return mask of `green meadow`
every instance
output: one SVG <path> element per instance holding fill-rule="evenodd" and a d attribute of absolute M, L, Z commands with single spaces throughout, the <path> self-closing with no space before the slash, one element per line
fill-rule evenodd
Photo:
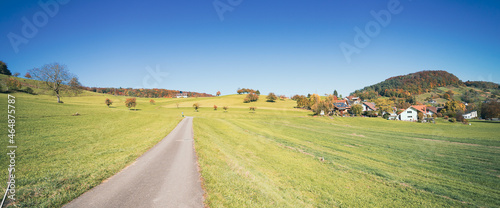
<path fill-rule="evenodd" d="M 64 104 L 57 104 L 53 96 L 16 93 L 16 137 L 18 148 L 16 158 L 16 205 L 20 207 L 60 207 L 118 172 L 125 167 L 167 135 L 182 118 L 181 114 L 194 117 L 195 144 L 206 194 L 206 204 L 211 207 L 500 207 L 500 123 L 472 121 L 470 125 L 451 123 L 440 120 L 435 124 L 427 124 L 392 121 L 374 118 L 312 117 L 310 111 L 294 109 L 295 101 L 265 102 L 265 95 L 257 103 L 242 103 L 244 95 L 233 95 L 209 98 L 155 99 L 156 105 L 149 104 L 149 98 L 138 98 L 137 110 L 129 110 L 124 106 L 125 97 L 109 96 L 87 92 L 81 97 L 63 97 Z M 1 169 L 7 170 L 8 162 L 3 155 L 0 162 Z M 114 103 L 109 109 L 104 103 L 105 98 L 110 98 Z M 202 107 L 196 113 L 191 106 L 197 102 Z M 0 94 L 5 106 L 7 101 L 7 94 Z M 0 178 L 7 178 L 7 172 L 0 170 Z M 256 112 L 249 112 L 249 106 L 257 106 Z M 8 143 L 5 138 L 0 144 L 5 147 Z M 7 111 L 2 111 L 0 116 L 7 117 Z M 7 132 L 7 125 L 2 125 L 2 131 Z M 228 106 L 229 110 L 225 113 L 222 106 Z M 218 111 L 213 110 L 213 105 L 218 105 Z M 78 111 L 81 116 L 71 116 Z"/>

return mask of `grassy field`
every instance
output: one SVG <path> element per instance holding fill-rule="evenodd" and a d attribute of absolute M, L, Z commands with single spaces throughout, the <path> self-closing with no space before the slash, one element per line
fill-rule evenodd
<path fill-rule="evenodd" d="M 241 103 L 245 95 L 233 95 L 209 98 L 167 99 L 155 99 L 156 105 L 149 104 L 149 99 L 138 98 L 138 111 L 130 111 L 124 105 L 125 97 L 108 96 L 88 92 L 78 97 L 63 97 L 64 104 L 57 104 L 53 96 L 16 93 L 16 126 L 18 146 L 16 161 L 16 204 L 20 207 L 59 207 L 110 177 L 131 163 L 170 132 L 181 119 L 181 113 L 194 117 L 195 143 L 207 196 L 206 203 L 212 207 L 432 207 L 444 206 L 461 207 L 500 207 L 500 132 L 499 123 L 471 122 L 470 126 L 440 122 L 436 124 L 425 124 L 391 121 L 387 121 L 380 118 L 348 118 L 312 117 L 309 111 L 294 109 L 295 102 L 290 100 L 272 103 L 266 102 L 263 95 L 257 103 Z M 104 106 L 104 100 L 107 96 L 115 102 L 111 108 Z M 6 169 L 8 162 L 3 155 L 0 159 L 0 166 Z M 191 106 L 199 102 L 202 108 L 196 113 Z M 249 112 L 249 106 L 257 106 L 257 112 Z M 0 171 L 0 178 L 6 178 L 7 171 Z M 7 94 L 0 94 L 2 99 L 6 106 Z M 229 106 L 228 112 L 222 111 L 222 106 Z M 220 110 L 214 111 L 212 105 L 217 105 Z M 6 117 L 6 111 L 1 111 L 0 116 Z M 7 142 L 6 138 L 0 144 L 5 147 Z M 1 131 L 8 132 L 5 124 Z M 71 116 L 78 111 L 81 116 Z"/>
<path fill-rule="evenodd" d="M 138 111 L 129 111 L 125 106 L 123 97 L 108 97 L 115 102 L 110 109 L 104 104 L 105 96 L 89 93 L 93 96 L 69 97 L 63 98 L 64 104 L 57 104 L 55 97 L 43 95 L 30 95 L 22 93 L 14 93 L 16 100 L 16 138 L 18 147 L 16 158 L 16 204 L 20 207 L 59 207 L 116 173 L 132 162 L 140 155 L 153 146 L 170 132 L 181 119 L 180 113 L 164 113 L 165 109 L 160 107 L 163 103 L 159 100 L 156 105 L 149 104 L 149 99 L 138 99 Z M 8 162 L 5 156 L 7 143 L 7 139 L 2 139 L 1 144 L 3 148 L 0 163 L 2 170 L 7 169 Z M 0 94 L 4 107 L 7 103 L 7 94 Z M 6 179 L 8 171 L 0 171 L 0 178 Z M 7 111 L 3 110 L 0 116 L 6 118 Z M 6 124 L 0 129 L 7 134 Z M 71 116 L 78 111 L 81 116 Z"/>
<path fill-rule="evenodd" d="M 424 124 L 382 120 L 378 118 L 347 118 L 309 117 L 307 112 L 259 110 L 255 113 L 250 113 L 245 108 L 227 113 L 215 112 L 203 109 L 198 113 L 194 113 L 196 147 L 208 195 L 207 204 L 212 207 L 479 207 L 500 207 L 500 134 L 500 123 L 471 122 L 470 126 L 440 122 L 436 124 Z"/>

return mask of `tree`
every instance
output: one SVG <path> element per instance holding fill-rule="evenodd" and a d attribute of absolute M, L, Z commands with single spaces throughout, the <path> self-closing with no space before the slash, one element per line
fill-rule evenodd
<path fill-rule="evenodd" d="M 61 103 L 60 97 L 60 93 L 65 90 L 66 90 L 66 86 L 70 80 L 74 77 L 67 69 L 66 65 L 61 65 L 58 63 L 54 63 L 50 64 L 46 64 L 40 68 L 35 68 L 29 71 L 32 76 L 37 80 L 43 81 L 49 89 L 56 93 L 58 103 Z"/>
<path fill-rule="evenodd" d="M 216 96 L 220 96 L 221 94 L 221 92 L 219 91 L 217 91 Z"/>
<path fill-rule="evenodd" d="M 226 112 L 228 110 L 228 106 L 223 106 L 224 111 Z"/>
<path fill-rule="evenodd" d="M 481 109 L 481 116 L 486 119 L 496 118 L 500 118 L 500 102 L 492 101 L 487 101 L 487 102 L 482 104 Z"/>
<path fill-rule="evenodd" d="M 150 101 L 150 104 L 155 105 L 155 102 L 152 98 Z"/>
<path fill-rule="evenodd" d="M 337 90 L 334 90 L 333 96 L 334 94 L 337 98 L 338 97 L 338 93 Z"/>
<path fill-rule="evenodd" d="M 21 82 L 20 82 L 16 79 L 12 77 L 9 77 L 6 81 L 7 91 L 16 90 L 17 90 L 21 89 L 22 85 Z"/>
<path fill-rule="evenodd" d="M 194 108 L 197 113 L 200 106 L 200 104 L 198 103 L 194 103 L 193 105 L 193 109 Z"/>
<path fill-rule="evenodd" d="M 105 103 L 108 107 L 109 108 L 110 104 L 111 106 L 113 102 L 108 98 L 106 98 Z"/>
<path fill-rule="evenodd" d="M 244 100 L 244 103 L 254 102 L 258 100 L 259 96 L 259 95 L 256 94 L 252 92 L 248 94 Z"/>
<path fill-rule="evenodd" d="M 357 115 L 357 116 L 362 114 L 363 108 L 360 104 L 354 104 L 356 105 L 352 105 L 351 108 L 351 112 L 356 115 Z"/>
<path fill-rule="evenodd" d="M 17 72 L 13 74 L 14 77 L 18 77 L 20 74 L 21 73 Z"/>
<path fill-rule="evenodd" d="M 214 107 L 214 110 L 217 110 L 218 106 L 217 108 L 217 105 L 212 106 Z"/>
<path fill-rule="evenodd" d="M 419 111 L 417 114 L 418 120 L 418 121 L 422 121 L 424 118 L 424 114 L 423 113 Z"/>
<path fill-rule="evenodd" d="M 11 73 L 8 68 L 6 63 L 2 61 L 0 61 L 0 74 L 11 75 Z"/>
<path fill-rule="evenodd" d="M 277 96 L 273 93 L 271 93 L 273 92 L 269 93 L 267 97 L 265 98 L 267 98 L 267 102 L 275 102 L 277 100 Z"/>
<path fill-rule="evenodd" d="M 127 98 L 125 102 L 125 105 L 130 109 L 132 107 L 134 107 L 135 109 L 136 105 L 136 98 Z"/>
<path fill-rule="evenodd" d="M 82 87 L 80 82 L 79 82 L 77 77 L 74 77 L 69 81 L 68 85 L 70 89 L 70 91 L 71 91 L 76 95 L 82 92 Z"/>
<path fill-rule="evenodd" d="M 24 77 L 29 79 L 32 78 L 32 77 L 28 71 L 24 76 Z"/>
<path fill-rule="evenodd" d="M 255 111 L 254 112 L 256 111 L 256 107 L 249 107 L 250 112 L 251 111 Z"/>
<path fill-rule="evenodd" d="M 261 94 L 259 90 L 258 89 L 255 93 L 255 94 L 260 95 Z"/>

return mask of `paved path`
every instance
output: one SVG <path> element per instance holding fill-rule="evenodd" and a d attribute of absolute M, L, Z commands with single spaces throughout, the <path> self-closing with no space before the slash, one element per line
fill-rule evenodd
<path fill-rule="evenodd" d="M 96 187 L 64 206 L 68 208 L 77 207 L 125 207 L 203 207 L 203 192 L 199 175 L 197 169 L 196 158 L 193 146 L 193 138 L 192 117 L 185 117 L 171 133 L 145 154 L 138 158 L 136 162 L 109 179 L 109 180 Z"/>

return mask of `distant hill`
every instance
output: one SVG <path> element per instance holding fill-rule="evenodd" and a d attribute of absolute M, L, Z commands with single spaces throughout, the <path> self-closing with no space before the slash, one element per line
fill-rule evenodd
<path fill-rule="evenodd" d="M 487 89 L 499 89 L 500 91 L 500 85 L 492 82 L 480 81 L 468 81 L 464 83 L 464 84 L 469 87 L 474 87 L 480 89 L 486 90 Z"/>
<path fill-rule="evenodd" d="M 182 93 L 186 94 L 189 97 L 213 97 L 213 95 L 205 93 L 193 92 L 175 90 L 159 89 L 145 89 L 123 88 L 105 88 L 87 87 L 83 87 L 83 89 L 94 92 L 114 95 L 127 96 L 137 97 L 156 98 L 171 98 L 176 96 L 177 94 Z"/>
<path fill-rule="evenodd" d="M 360 90 L 356 90 L 353 95 L 361 97 L 363 99 L 370 99 L 377 96 L 394 97 L 406 98 L 431 91 L 439 87 L 451 86 L 464 86 L 464 83 L 459 78 L 452 74 L 445 71 L 422 71 L 413 73 L 406 75 L 398 76 L 389 78 L 382 82 L 364 88 Z"/>

